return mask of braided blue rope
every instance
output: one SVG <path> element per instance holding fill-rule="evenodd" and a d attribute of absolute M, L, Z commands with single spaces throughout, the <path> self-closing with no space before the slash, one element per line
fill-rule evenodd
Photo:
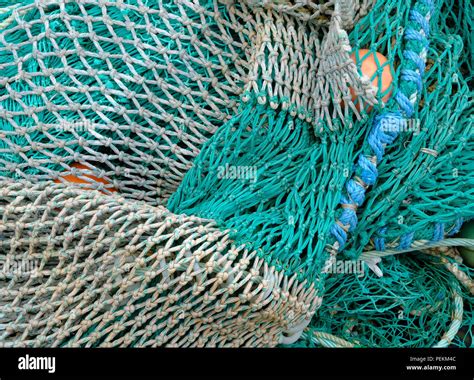
<path fill-rule="evenodd" d="M 347 232 L 353 231 L 358 223 L 357 210 L 364 202 L 366 189 L 374 184 L 378 176 L 377 164 L 383 157 L 386 146 L 393 143 L 406 120 L 413 115 L 418 98 L 418 94 L 422 89 L 422 76 L 425 69 L 427 50 L 429 43 L 428 37 L 430 30 L 429 20 L 434 9 L 433 0 L 420 0 L 417 4 L 425 4 L 429 9 L 425 16 L 415 9 L 410 10 L 409 19 L 420 29 L 416 30 L 412 27 L 406 29 L 403 37 L 406 42 L 417 41 L 423 45 L 419 53 L 409 50 L 403 52 L 404 57 L 415 64 L 417 70 L 402 69 L 400 83 L 411 82 L 417 86 L 407 97 L 399 88 L 394 97 L 399 109 L 394 111 L 388 111 L 375 117 L 373 126 L 368 137 L 368 143 L 375 155 L 376 161 L 372 160 L 361 154 L 356 166 L 360 169 L 360 179 L 354 176 L 347 182 L 345 188 L 348 196 L 341 196 L 340 206 L 344 209 L 341 215 L 332 226 L 330 232 L 338 243 L 338 251 L 343 248 L 347 240 Z M 413 239 L 413 232 L 401 237 L 400 247 L 409 246 Z M 376 239 L 376 249 L 383 249 L 385 244 L 383 239 Z M 444 233 L 444 227 L 437 229 Z M 437 233 L 435 238 L 440 237 Z"/>
<path fill-rule="evenodd" d="M 409 248 L 412 244 L 414 236 L 414 233 L 412 232 L 406 234 L 401 237 L 400 242 L 398 248 L 399 250 L 403 250 Z"/>
<path fill-rule="evenodd" d="M 383 237 L 379 236 L 374 239 L 374 242 L 376 250 L 380 251 L 384 251 L 385 249 L 385 240 Z M 379 230 L 379 231 L 381 235 L 385 234 L 387 229 L 388 228 L 384 227 Z"/>
<path fill-rule="evenodd" d="M 430 244 L 435 243 L 442 240 L 447 236 L 452 236 L 458 233 L 463 225 L 464 219 L 460 216 L 451 227 L 446 230 L 446 223 L 435 223 L 434 227 L 434 231 L 432 239 L 430 240 Z M 414 241 L 414 236 L 413 232 L 409 232 L 404 235 L 400 238 L 399 244 L 396 249 L 399 250 L 405 250 L 409 248 L 413 245 Z M 384 227 L 379 230 L 379 234 L 374 239 L 374 243 L 376 251 L 385 251 L 386 247 L 384 234 L 385 235 L 387 231 L 387 227 Z"/>
<path fill-rule="evenodd" d="M 462 219 L 464 218 L 458 218 L 455 223 L 454 227 L 449 231 L 447 235 L 450 236 L 452 236 L 458 233 L 460 230 L 462 226 L 464 220 Z"/>

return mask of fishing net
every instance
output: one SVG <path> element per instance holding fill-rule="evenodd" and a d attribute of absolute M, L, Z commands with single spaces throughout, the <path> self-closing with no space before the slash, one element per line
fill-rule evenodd
<path fill-rule="evenodd" d="M 97 1 L 23 2 L 4 7 L 0 21 L 0 176 L 0 257 L 5 262 L 35 261 L 34 276 L 9 272 L 0 274 L 0 344 L 8 346 L 267 346 L 284 345 L 379 346 L 472 345 L 472 273 L 456 255 L 392 255 L 401 251 L 455 243 L 445 237 L 457 233 L 464 221 L 473 218 L 471 53 L 471 6 L 468 1 L 303 1 Z M 360 259 L 372 270 L 364 276 L 334 276 L 327 271 L 339 258 Z M 370 77 L 363 75 L 362 61 L 373 56 L 377 71 Z M 378 78 L 387 71 L 394 81 L 386 88 Z M 71 175 L 87 183 L 73 187 L 67 183 Z M 456 240 L 463 245 L 474 246 L 472 239 Z"/>
<path fill-rule="evenodd" d="M 71 165 L 78 161 L 86 163 L 90 171 L 111 183 L 105 189 L 117 189 L 125 196 L 155 204 L 161 203 L 174 191 L 202 144 L 236 110 L 238 98 L 247 73 L 249 31 L 240 19 L 245 16 L 237 7 L 216 2 L 132 1 L 28 1 L 12 5 L 4 15 L 3 28 L 0 39 L 2 79 L 0 92 L 2 133 L 0 175 L 28 181 L 63 180 L 63 175 L 77 174 Z M 96 188 L 97 184 L 90 181 L 89 187 Z"/>
<path fill-rule="evenodd" d="M 453 65 L 453 58 L 460 55 L 462 48 L 460 39 L 452 38 L 452 44 L 446 45 L 447 36 L 434 35 L 431 40 L 431 48 L 428 52 L 428 61 L 430 66 L 425 73 L 425 87 L 421 95 L 422 108 L 415 111 L 411 119 L 396 127 L 401 131 L 397 142 L 388 150 L 384 163 L 378 167 L 378 181 L 375 189 L 367 194 L 366 202 L 360 209 L 360 222 L 354 231 L 344 254 L 350 257 L 357 257 L 368 244 L 377 249 L 409 249 L 413 242 L 429 244 L 458 233 L 463 220 L 468 220 L 474 217 L 474 178 L 471 174 L 474 168 L 473 116 L 472 111 L 473 99 L 472 92 L 460 74 L 457 66 Z"/>
<path fill-rule="evenodd" d="M 450 17 L 445 18 L 446 13 L 433 13 L 433 21 L 438 28 L 431 27 L 427 61 L 419 106 L 414 108 L 410 119 L 388 130 L 397 135 L 397 140 L 386 151 L 385 159 L 376 167 L 378 178 L 373 190 L 367 192 L 364 204 L 359 207 L 359 221 L 342 254 L 345 259 L 369 258 L 369 265 L 376 258 L 374 272 L 365 277 L 335 275 L 328 279 L 323 306 L 314 318 L 304 337 L 295 345 L 340 347 L 359 346 L 374 347 L 453 346 L 472 347 L 473 322 L 472 297 L 474 293 L 471 269 L 462 264 L 459 255 L 453 255 L 433 261 L 425 256 L 389 257 L 394 254 L 423 247 L 465 244 L 472 247 L 472 239 L 460 241 L 451 237 L 460 231 L 463 221 L 473 219 L 473 129 L 471 71 L 468 67 L 472 53 L 471 33 L 465 22 L 472 14 L 472 4 L 460 2 L 459 4 L 443 4 L 439 9 L 444 10 L 450 7 Z M 440 266 L 440 261 L 446 265 L 447 269 Z M 437 273 L 426 273 L 437 269 Z M 372 251 L 364 254 L 363 249 Z"/>
<path fill-rule="evenodd" d="M 283 276 L 245 247 L 235 245 L 226 232 L 219 229 L 213 221 L 173 214 L 161 206 L 156 207 L 140 202 L 131 202 L 120 196 L 105 196 L 95 191 L 82 191 L 72 186 L 43 184 L 31 185 L 14 182 L 4 185 L 0 191 L 1 234 L 0 249 L 8 269 L 0 274 L 0 346 L 82 346 L 86 347 L 135 346 L 273 346 L 280 343 L 281 337 L 310 316 L 320 301 L 311 286 Z"/>
<path fill-rule="evenodd" d="M 306 347 L 445 347 L 449 345 L 460 347 L 470 347 L 473 343 L 473 327 L 474 323 L 472 306 L 474 293 L 473 270 L 460 263 L 458 255 L 447 256 L 440 253 L 430 256 L 421 252 L 408 255 L 388 256 L 381 262 L 380 267 L 384 274 L 383 278 L 377 277 L 373 272 L 362 274 L 335 274 L 328 279 L 323 306 L 317 311 L 312 323 L 305 331 L 302 338 L 293 346 Z M 459 279 L 443 265 L 443 261 L 456 268 L 449 268 L 458 275 Z"/>

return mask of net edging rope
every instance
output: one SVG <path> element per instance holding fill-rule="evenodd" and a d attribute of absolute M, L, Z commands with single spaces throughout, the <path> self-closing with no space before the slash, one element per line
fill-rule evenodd
<path fill-rule="evenodd" d="M 338 243 L 336 250 L 340 250 L 345 244 L 348 238 L 348 233 L 354 230 L 358 223 L 357 209 L 365 202 L 365 195 L 370 186 L 374 185 L 378 176 L 377 163 L 381 161 L 384 155 L 386 146 L 392 144 L 397 137 L 403 123 L 413 115 L 415 107 L 418 101 L 418 94 L 421 90 L 422 84 L 422 78 L 427 58 L 427 48 L 429 44 L 430 17 L 434 9 L 433 0 L 420 0 L 411 9 L 409 19 L 412 23 L 412 27 L 407 28 L 403 38 L 408 46 L 411 41 L 415 44 L 419 43 L 418 48 L 422 45 L 419 52 L 412 50 L 411 45 L 402 52 L 407 61 L 403 63 L 401 71 L 400 85 L 394 97 L 396 104 L 393 111 L 388 111 L 375 117 L 374 124 L 366 142 L 374 153 L 373 157 L 367 158 L 364 154 L 360 155 L 356 166 L 361 172 L 360 178 L 354 175 L 346 184 L 347 197 L 343 197 L 339 205 L 343 210 L 341 215 L 332 226 L 331 233 Z M 429 9 L 423 16 L 419 10 L 423 4 Z M 409 69 L 406 62 L 413 64 L 417 67 L 416 71 Z M 387 124 L 395 127 L 385 132 L 384 128 Z"/>

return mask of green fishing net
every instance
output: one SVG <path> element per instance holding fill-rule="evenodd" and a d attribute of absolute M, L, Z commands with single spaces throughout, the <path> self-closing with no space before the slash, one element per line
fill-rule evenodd
<path fill-rule="evenodd" d="M 98 2 L 94 1 L 27 1 L 11 5 L 5 14 L 0 44 L 1 52 L 2 81 L 0 91 L 2 110 L 2 157 L 0 172 L 3 176 L 26 180 L 49 180 L 72 171 L 70 164 L 80 160 L 123 193 L 153 203 L 160 203 L 174 190 L 204 141 L 235 111 L 246 70 L 249 32 L 239 20 L 239 10 L 224 3 L 203 3 L 163 1 Z"/>
<path fill-rule="evenodd" d="M 299 341 L 293 346 L 306 347 L 445 347 L 449 345 L 460 347 L 471 347 L 473 343 L 473 312 L 472 308 L 473 296 L 443 264 L 438 256 L 430 256 L 420 253 L 413 253 L 409 255 L 387 256 L 379 266 L 385 277 L 379 278 L 373 273 L 335 274 L 328 279 L 324 304 L 316 313 L 310 326 Z M 458 263 L 462 270 L 472 278 L 472 270 Z"/>
<path fill-rule="evenodd" d="M 472 272 L 456 254 L 399 253 L 441 245 L 474 246 L 473 239 L 452 239 L 464 222 L 474 218 L 472 82 L 472 6 L 469 1 L 241 1 L 208 0 L 162 1 L 43 1 L 2 4 L 0 27 L 0 258 L 5 260 L 34 259 L 42 263 L 33 280 L 10 274 L 0 274 L 0 345 L 117 346 L 276 346 L 472 346 Z M 327 270 L 341 260 L 360 260 L 365 276 L 331 273 Z M 363 75 L 362 62 L 372 56 L 377 69 L 370 77 Z M 103 191 L 82 191 L 67 184 L 70 173 L 88 183 L 76 186 Z M 379 76 L 388 72 L 394 81 L 385 89 Z"/>
<path fill-rule="evenodd" d="M 335 275 L 327 280 L 327 289 L 322 307 L 317 313 L 303 339 L 296 344 L 306 346 L 424 347 L 432 345 L 473 347 L 472 269 L 457 263 L 456 267 L 463 273 L 464 285 L 436 261 L 420 255 L 404 254 L 394 257 L 380 251 L 391 250 L 391 254 L 429 245 L 459 232 L 462 222 L 473 218 L 473 121 L 472 70 L 472 23 L 467 22 L 473 15 L 471 2 L 447 3 L 439 5 L 440 13 L 434 13 L 430 34 L 430 45 L 419 106 L 400 132 L 397 141 L 387 151 L 384 160 L 378 167 L 378 178 L 373 190 L 368 193 L 355 229 L 343 254 L 348 259 L 357 258 L 365 250 L 378 250 L 371 257 L 384 257 L 379 268 L 384 275 L 380 278 L 373 273 L 363 277 Z"/>
<path fill-rule="evenodd" d="M 425 74 L 426 86 L 423 90 L 421 100 L 423 107 L 416 111 L 395 143 L 387 152 L 385 164 L 378 167 L 378 182 L 373 191 L 369 192 L 365 203 L 360 209 L 360 222 L 353 234 L 346 253 L 352 257 L 359 255 L 363 248 L 369 244 L 375 245 L 377 249 L 390 248 L 408 249 L 413 241 L 437 241 L 448 235 L 457 233 L 463 220 L 474 218 L 474 179 L 471 174 L 474 168 L 473 150 L 473 120 L 472 109 L 473 101 L 472 92 L 452 62 L 453 58 L 460 55 L 462 48 L 461 40 L 453 37 L 453 42 L 447 46 L 445 42 L 448 38 L 434 35 L 428 57 L 431 66 Z"/>
<path fill-rule="evenodd" d="M 401 251 L 425 246 L 457 233 L 464 219 L 473 218 L 473 119 L 472 108 L 473 104 L 470 63 L 472 59 L 472 24 L 465 23 L 473 15 L 471 2 L 441 5 L 437 28 L 432 27 L 424 85 L 422 89 L 420 106 L 385 157 L 387 164 L 379 166 L 377 187 L 369 192 L 360 216 L 360 221 L 343 253 L 348 259 L 358 257 L 364 249 Z M 459 264 L 468 281 L 463 285 L 437 261 L 418 255 L 401 254 L 396 257 L 385 256 L 380 266 L 383 277 L 379 278 L 373 273 L 366 277 L 336 275 L 327 280 L 327 289 L 323 305 L 313 320 L 304 338 L 297 345 L 345 346 L 350 345 L 372 347 L 454 346 L 473 347 L 472 269 Z M 449 9 L 450 17 L 446 18 L 445 9 Z M 381 257 L 382 251 L 373 255 Z"/>

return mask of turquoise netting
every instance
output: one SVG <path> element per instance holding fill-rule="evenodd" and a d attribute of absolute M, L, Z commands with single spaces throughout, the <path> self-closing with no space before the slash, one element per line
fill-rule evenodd
<path fill-rule="evenodd" d="M 31 283 L 10 275 L 0 274 L 0 342 L 9 345 L 189 345 L 404 346 L 473 346 L 473 273 L 455 250 L 438 247 L 461 246 L 472 255 L 474 236 L 455 237 L 474 215 L 474 163 L 472 65 L 472 5 L 468 0 L 312 1 L 88 1 L 46 1 L 0 4 L 0 152 L 0 259 L 34 257 L 42 262 L 40 277 Z M 385 63 L 374 60 L 378 70 L 369 78 L 363 75 L 360 59 L 353 61 L 350 54 L 362 49 L 388 57 Z M 354 273 L 335 274 L 325 270 L 341 260 L 362 260 L 365 276 Z M 65 175 L 79 176 L 92 187 L 105 193 L 71 190 Z M 388 68 L 394 80 L 387 89 L 370 84 Z M 45 326 L 32 313 L 50 302 L 55 306 L 41 314 Z M 104 179 L 105 183 L 94 181 L 90 175 Z M 175 314 L 182 310 L 184 322 Z M 89 168 L 78 170 L 77 162 Z"/>

